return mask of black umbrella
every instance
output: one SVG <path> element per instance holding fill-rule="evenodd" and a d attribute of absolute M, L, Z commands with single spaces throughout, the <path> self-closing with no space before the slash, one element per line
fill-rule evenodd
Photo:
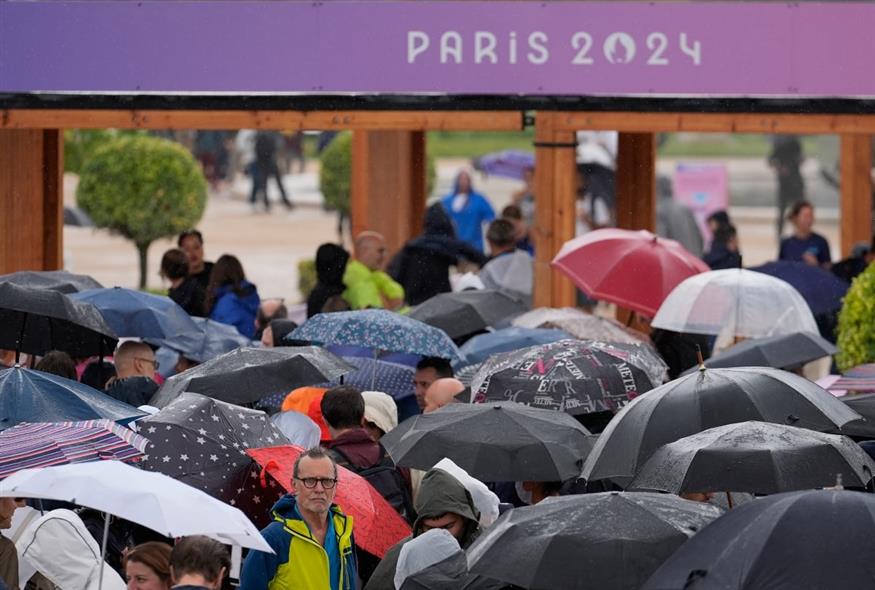
<path fill-rule="evenodd" d="M 261 485 L 258 466 L 246 453 L 246 449 L 287 444 L 287 438 L 274 426 L 265 413 L 222 402 L 194 393 L 185 393 L 160 411 L 139 422 L 139 432 L 150 441 L 142 466 L 145 470 L 160 472 L 199 489 L 242 510 L 259 526 L 265 526 L 269 519 L 270 506 L 284 491 L 272 480 Z"/>
<path fill-rule="evenodd" d="M 68 294 L 96 288 L 102 288 L 101 284 L 88 275 L 80 275 L 62 271 L 21 271 L 0 276 L 0 283 L 9 282 L 24 287 L 39 289 L 48 289 Z"/>
<path fill-rule="evenodd" d="M 798 368 L 807 363 L 836 353 L 837 349 L 829 342 L 816 334 L 804 331 L 770 337 L 745 340 L 718 354 L 705 361 L 705 366 L 709 368 L 725 368 L 751 366 L 763 366 L 789 370 Z M 699 369 L 694 367 L 683 374 L 690 374 Z"/>
<path fill-rule="evenodd" d="M 501 292 L 490 290 L 474 290 L 455 293 L 445 293 L 434 296 L 416 307 L 409 313 L 410 317 L 439 328 L 446 332 L 450 338 L 457 338 L 475 333 L 488 327 L 509 323 L 512 318 L 528 310 L 526 306 Z"/>
<path fill-rule="evenodd" d="M 839 399 L 849 407 L 861 415 L 861 419 L 850 422 L 835 431 L 850 436 L 868 439 L 875 439 L 875 393 L 870 394 L 854 395 L 845 395 Z"/>
<path fill-rule="evenodd" d="M 576 589 L 621 590 L 637 588 L 680 546 L 690 537 L 720 515 L 722 510 L 713 506 L 662 494 L 608 492 L 551 498 L 533 506 L 513 509 L 505 513 L 467 550 L 470 572 L 532 590 Z"/>
<path fill-rule="evenodd" d="M 112 353 L 117 343 L 115 335 L 98 310 L 91 304 L 74 301 L 64 294 L 54 290 L 23 287 L 4 281 L 0 286 L 0 347 L 32 354 L 44 354 L 51 350 L 61 350 L 76 358 Z"/>
<path fill-rule="evenodd" d="M 840 474 L 845 485 L 864 488 L 875 474 L 875 462 L 855 443 L 846 437 L 821 433 L 806 429 L 771 423 L 749 421 L 712 428 L 663 446 L 654 453 L 630 484 L 630 489 L 660 491 L 668 493 L 734 491 L 766 494 L 818 488 L 833 485 Z"/>
<path fill-rule="evenodd" d="M 875 549 L 875 495 L 848 491 L 817 490 L 781 494 L 755 500 L 733 509 L 707 527 L 671 556 L 643 586 L 643 590 L 747 590 L 854 589 L 871 588 L 875 579 L 875 564 L 869 557 Z"/>
<path fill-rule="evenodd" d="M 446 456 L 474 477 L 486 481 L 562 481 L 578 475 L 586 456 L 593 445 L 588 432 L 571 416 L 561 412 L 533 408 L 509 402 L 481 404 L 450 404 L 437 411 L 412 417 L 385 435 L 380 441 L 398 465 L 428 470 Z"/>
<path fill-rule="evenodd" d="M 797 375 L 776 369 L 760 367 L 748 368 L 704 369 L 661 386 L 636 399 L 615 416 L 601 435 L 585 464 L 582 476 L 588 480 L 610 479 L 622 485 L 628 484 L 642 465 L 660 446 L 713 427 L 751 420 L 788 424 L 820 431 L 828 431 L 860 417 L 819 386 Z"/>
<path fill-rule="evenodd" d="M 238 404 L 255 402 L 268 395 L 291 391 L 298 387 L 331 381 L 356 368 L 324 349 L 316 347 L 247 348 L 237 349 L 169 378 L 150 401 L 155 407 L 163 407 L 186 391 L 197 392 L 222 401 Z"/>
<path fill-rule="evenodd" d="M 654 377 L 649 376 L 648 367 L 654 365 L 664 369 L 664 365 L 653 352 L 641 346 L 625 344 L 609 344 L 593 341 L 562 340 L 517 351 L 493 355 L 482 366 L 471 382 L 475 402 L 512 401 L 540 408 L 564 411 L 574 415 L 617 409 L 638 395 L 652 389 Z"/>

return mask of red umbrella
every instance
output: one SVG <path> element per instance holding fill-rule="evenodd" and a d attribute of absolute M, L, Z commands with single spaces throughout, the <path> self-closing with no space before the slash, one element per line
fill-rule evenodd
<path fill-rule="evenodd" d="M 706 264 L 685 249 L 677 241 L 661 238 L 645 230 L 637 231 L 610 228 L 597 230 L 566 242 L 551 263 L 572 280 L 577 286 L 591 297 L 614 303 L 622 307 L 653 317 L 668 294 L 681 282 L 688 277 L 710 270 Z"/>
<path fill-rule="evenodd" d="M 408 524 L 380 494 L 362 477 L 343 467 L 338 467 L 338 477 L 337 492 L 334 500 L 344 513 L 352 516 L 356 544 L 362 549 L 378 557 L 383 558 L 388 549 L 412 533 Z M 305 449 L 291 445 L 251 449 L 246 452 L 265 469 L 262 473 L 262 484 L 266 486 L 265 472 L 271 475 L 288 491 L 294 491 L 291 485 L 294 462 Z"/>

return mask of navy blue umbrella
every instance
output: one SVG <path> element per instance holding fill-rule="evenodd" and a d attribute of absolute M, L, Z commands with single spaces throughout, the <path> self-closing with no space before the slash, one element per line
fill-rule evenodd
<path fill-rule="evenodd" d="M 480 363 L 486 360 L 490 355 L 502 352 L 508 352 L 542 344 L 546 344 L 560 340 L 573 338 L 567 332 L 557 329 L 510 327 L 473 337 L 464 344 L 460 349 L 465 358 L 465 365 Z"/>
<path fill-rule="evenodd" d="M 783 261 L 775 261 L 748 269 L 775 277 L 785 281 L 799 291 L 814 315 L 831 314 L 838 311 L 842 305 L 842 299 L 850 286 L 830 272 L 818 267 L 799 262 Z"/>
<path fill-rule="evenodd" d="M 117 400 L 104 393 L 78 382 L 51 374 L 27 369 L 16 366 L 0 371 L 0 431 L 24 422 L 55 422 L 103 419 L 124 423 L 144 415 L 140 410 Z"/>
<path fill-rule="evenodd" d="M 181 307 L 168 297 L 119 287 L 114 288 L 92 289 L 70 295 L 72 299 L 88 302 L 96 306 L 106 321 L 119 337 L 135 337 L 158 346 L 164 345 L 177 349 L 186 349 L 195 347 L 202 342 L 203 331 Z"/>

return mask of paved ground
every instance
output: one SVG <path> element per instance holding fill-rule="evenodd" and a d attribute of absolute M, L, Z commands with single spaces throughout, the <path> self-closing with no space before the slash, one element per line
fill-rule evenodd
<path fill-rule="evenodd" d="M 204 218 L 198 227 L 204 233 L 207 258 L 213 260 L 223 253 L 232 253 L 240 258 L 249 278 L 258 285 L 262 297 L 284 297 L 292 303 L 300 299 L 297 289 L 297 261 L 311 257 L 319 243 L 336 239 L 336 217 L 322 210 L 316 165 L 311 163 L 305 173 L 285 177 L 286 187 L 299 205 L 292 213 L 275 206 L 270 214 L 254 213 L 245 201 L 250 186 L 244 177 L 226 192 L 211 195 Z M 775 210 L 772 206 L 775 189 L 773 174 L 762 160 L 727 161 L 730 177 L 731 213 L 737 222 L 745 265 L 754 265 L 774 258 L 777 248 L 774 226 Z M 104 230 L 66 227 L 64 237 L 66 266 L 69 270 L 89 274 L 105 285 L 137 286 L 137 252 L 129 242 Z M 837 206 L 838 194 L 819 179 L 814 162 L 810 162 L 804 170 L 810 194 L 818 205 L 817 230 L 826 235 L 837 254 L 838 250 Z M 476 187 L 492 199 L 497 209 L 504 205 L 518 184 L 509 180 L 476 178 Z M 170 239 L 152 244 L 150 251 L 148 285 L 154 288 L 163 287 L 158 272 L 161 254 L 175 245 Z M 441 160 L 437 165 L 438 177 L 435 195 L 444 194 L 450 190 L 453 174 L 466 162 L 459 160 Z M 68 204 L 75 204 L 75 176 L 65 178 L 65 199 Z M 669 173 L 675 168 L 675 160 L 658 161 L 659 172 Z"/>

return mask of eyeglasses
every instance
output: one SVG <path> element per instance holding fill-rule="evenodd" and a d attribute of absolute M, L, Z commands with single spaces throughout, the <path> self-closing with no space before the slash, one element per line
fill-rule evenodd
<path fill-rule="evenodd" d="M 147 362 L 153 364 L 154 368 L 154 370 L 158 370 L 160 366 L 160 362 L 156 360 L 139 357 L 134 357 L 134 360 L 138 360 L 143 362 Z"/>
<path fill-rule="evenodd" d="M 321 484 L 323 489 L 330 489 L 334 488 L 337 482 L 337 479 L 331 478 L 321 478 L 309 477 L 301 478 L 295 477 L 295 479 L 302 482 L 305 488 L 312 489 L 316 487 L 317 483 Z"/>

